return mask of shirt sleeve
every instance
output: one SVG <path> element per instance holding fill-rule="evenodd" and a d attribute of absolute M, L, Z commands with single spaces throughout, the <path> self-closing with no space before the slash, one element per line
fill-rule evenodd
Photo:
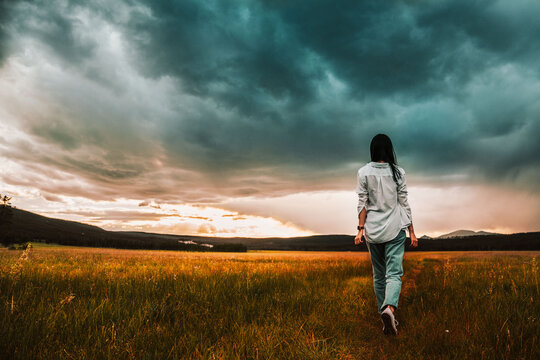
<path fill-rule="evenodd" d="M 408 219 L 409 224 L 412 223 L 412 215 L 410 206 L 408 202 L 408 192 L 406 182 L 405 170 L 401 170 L 401 172 L 402 176 L 397 188 L 398 196 L 398 201 L 401 206 L 405 212 L 406 215 Z"/>
<path fill-rule="evenodd" d="M 366 177 L 362 175 L 358 171 L 357 178 L 357 185 L 355 191 L 356 192 L 358 197 L 357 210 L 357 215 L 359 215 L 362 210 L 366 205 L 368 198 L 368 193 L 367 188 Z"/>

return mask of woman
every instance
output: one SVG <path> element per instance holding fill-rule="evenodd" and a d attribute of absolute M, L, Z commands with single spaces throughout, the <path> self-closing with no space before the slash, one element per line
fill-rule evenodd
<path fill-rule="evenodd" d="M 370 145 L 371 161 L 358 170 L 356 192 L 358 196 L 358 233 L 355 238 L 355 245 L 361 244 L 364 235 L 370 255 L 373 272 L 374 289 L 378 305 L 378 311 L 384 324 L 383 333 L 397 335 L 397 321 L 394 314 L 397 308 L 401 287 L 401 277 L 403 273 L 402 263 L 406 236 L 405 229 L 408 228 L 412 247 L 417 247 L 418 241 L 413 230 L 411 211 L 407 197 L 407 190 L 404 170 L 396 165 L 396 159 L 392 143 L 389 137 L 384 134 L 378 134 L 372 140 Z"/>

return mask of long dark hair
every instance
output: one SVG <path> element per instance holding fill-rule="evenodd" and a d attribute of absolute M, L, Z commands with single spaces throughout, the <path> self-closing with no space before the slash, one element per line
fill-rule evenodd
<path fill-rule="evenodd" d="M 398 169 L 397 164 L 396 157 L 391 140 L 387 135 L 383 134 L 378 134 L 373 137 L 370 145 L 371 161 L 375 162 L 379 161 L 383 161 L 389 163 L 392 171 L 393 180 L 397 183 L 401 177 L 401 173 Z"/>

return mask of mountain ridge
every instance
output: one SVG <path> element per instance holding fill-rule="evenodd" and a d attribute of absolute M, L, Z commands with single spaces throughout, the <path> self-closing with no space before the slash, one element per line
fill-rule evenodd
<path fill-rule="evenodd" d="M 137 249 L 155 249 L 208 251 L 209 245 L 228 251 L 263 250 L 308 250 L 331 251 L 367 251 L 365 241 L 359 246 L 354 245 L 354 235 L 334 234 L 315 235 L 285 238 L 279 237 L 252 238 L 248 237 L 229 237 L 225 238 L 191 235 L 160 234 L 132 231 L 108 231 L 96 226 L 74 221 L 51 218 L 23 210 L 12 208 L 2 208 L 0 212 L 0 242 L 6 244 L 33 241 L 55 243 L 67 245 Z M 492 250 L 540 250 L 540 231 L 527 233 L 478 235 L 429 239 L 421 238 L 418 248 L 406 247 L 410 251 Z"/>
<path fill-rule="evenodd" d="M 488 232 L 481 230 L 477 231 L 471 230 L 465 230 L 459 229 L 461 230 L 456 230 L 446 234 L 441 235 L 435 238 L 441 239 L 445 239 L 457 237 L 470 236 L 491 235 L 504 235 L 499 233 Z"/>

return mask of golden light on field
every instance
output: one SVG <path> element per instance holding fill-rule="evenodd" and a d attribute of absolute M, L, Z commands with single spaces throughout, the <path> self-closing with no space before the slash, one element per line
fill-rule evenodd
<path fill-rule="evenodd" d="M 216 359 L 258 358 L 279 359 L 380 359 L 381 352 L 391 359 L 434 359 L 443 354 L 459 359 L 500 358 L 538 359 L 538 286 L 538 251 L 406 252 L 404 262 L 404 273 L 398 313 L 399 335 L 390 345 L 382 333 L 373 290 L 372 266 L 367 252 L 257 251 L 234 253 L 107 249 L 54 246 L 35 242 L 35 246 L 19 252 L 0 248 L 0 301 L 3 320 L 0 324 L 0 358 L 48 359 L 53 358 L 126 358 L 126 354 L 135 358 Z M 262 358 L 259 349 L 266 350 Z"/>

